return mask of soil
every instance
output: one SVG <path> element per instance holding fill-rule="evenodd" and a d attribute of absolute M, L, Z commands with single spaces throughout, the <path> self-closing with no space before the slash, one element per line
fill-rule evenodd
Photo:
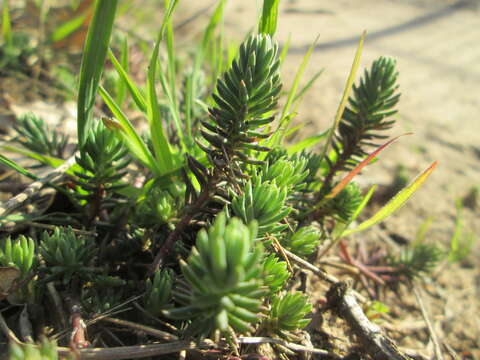
<path fill-rule="evenodd" d="M 413 241 L 420 226 L 428 217 L 433 219 L 425 241 L 438 243 L 446 249 L 454 230 L 456 199 L 466 200 L 463 216 L 465 228 L 480 235 L 480 199 L 472 197 L 475 186 L 480 192 L 480 104 L 478 97 L 480 90 L 480 1 L 470 0 L 451 1 L 447 0 L 371 0 L 355 1 L 283 0 L 281 6 L 277 38 L 282 45 L 291 39 L 290 50 L 283 69 L 285 87 L 289 88 L 306 51 L 319 34 L 319 39 L 303 78 L 305 84 L 318 70 L 325 70 L 304 98 L 295 121 L 303 126 L 299 136 L 305 136 L 323 131 L 332 123 L 353 58 L 360 34 L 368 30 L 361 63 L 364 68 L 381 55 L 397 58 L 402 97 L 400 103 L 397 124 L 391 131 L 392 136 L 410 132 L 414 134 L 403 137 L 380 155 L 379 161 L 368 167 L 358 179 L 362 185 L 377 184 L 385 191 L 398 175 L 398 165 L 402 164 L 411 179 L 437 159 L 440 164 L 424 186 L 402 210 L 379 226 L 350 240 L 356 242 L 379 243 L 397 237 Z M 476 241 L 469 257 L 459 264 L 441 266 L 431 279 L 418 280 L 417 286 L 422 289 L 422 297 L 445 358 L 480 359 L 480 242 Z M 390 313 L 378 321 L 402 349 L 431 359 L 434 353 L 431 337 L 414 296 L 406 287 L 400 287 L 397 292 L 388 291 L 382 301 L 390 307 Z M 63 126 L 74 131 L 73 106 L 70 102 L 61 108 L 43 100 L 25 102 L 6 97 L 9 111 L 0 113 L 0 125 L 4 130 L 12 125 L 7 115 L 42 109 L 49 123 L 64 121 Z M 259 2 L 252 0 L 230 0 L 225 9 L 225 29 L 227 36 L 239 40 L 251 29 L 259 12 Z M 129 24 L 130 29 L 135 28 L 136 35 L 150 39 L 159 22 L 156 14 L 145 12 L 140 24 Z M 178 23 L 212 4 L 213 0 L 198 0 L 180 4 L 176 17 Z M 207 20 L 204 14 L 182 26 L 179 45 L 196 36 Z M 325 287 L 313 280 L 311 287 L 321 301 L 325 295 Z M 330 322 L 331 335 L 342 336 L 334 323 Z M 386 199 L 378 199 L 377 208 Z"/>

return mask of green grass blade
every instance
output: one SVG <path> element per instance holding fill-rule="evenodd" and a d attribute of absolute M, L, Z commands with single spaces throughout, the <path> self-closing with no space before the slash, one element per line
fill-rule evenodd
<path fill-rule="evenodd" d="M 79 15 L 70 19 L 63 23 L 55 29 L 51 35 L 51 41 L 55 43 L 64 39 L 77 30 L 81 27 L 88 15 L 88 9 Z"/>
<path fill-rule="evenodd" d="M 185 127 L 188 141 L 192 142 L 193 137 L 192 130 L 192 113 L 195 102 L 197 100 L 196 85 L 199 74 L 201 70 L 202 64 L 205 58 L 205 54 L 213 39 L 214 34 L 217 27 L 221 22 L 223 18 L 224 8 L 226 2 L 225 0 L 221 0 L 215 9 L 203 34 L 201 45 L 197 49 L 195 55 L 192 72 L 189 75 L 186 80 L 186 85 L 185 106 L 184 110 L 185 118 Z M 222 66 L 222 62 L 220 58 L 215 61 L 216 69 L 216 73 L 218 73 Z M 223 59 L 223 47 L 221 47 L 219 57 Z M 222 37 L 220 41 L 222 45 L 223 43 Z"/>
<path fill-rule="evenodd" d="M 174 48 L 174 39 L 171 15 L 166 20 L 165 18 L 166 24 L 164 30 L 164 36 L 166 40 L 167 58 L 167 63 L 166 72 L 164 72 L 160 63 L 156 64 L 160 66 L 159 71 L 159 76 L 163 91 L 167 97 L 170 112 L 172 116 L 177 133 L 180 139 L 180 143 L 183 150 L 186 150 L 184 129 L 182 127 L 181 123 L 179 106 L 176 93 L 177 93 L 176 86 L 176 60 Z M 170 1 L 165 1 L 165 11 L 168 12 L 168 8 L 170 5 Z"/>
<path fill-rule="evenodd" d="M 145 98 L 140 91 L 140 90 L 135 84 L 130 77 L 127 72 L 128 71 L 115 57 L 115 56 L 111 50 L 109 50 L 108 53 L 109 58 L 116 70 L 121 79 L 125 84 L 132 98 L 138 109 L 145 113 L 147 112 L 147 106 Z"/>
<path fill-rule="evenodd" d="M 13 41 L 12 36 L 11 24 L 10 13 L 9 0 L 4 0 L 3 2 L 2 15 L 2 34 L 4 41 L 7 46 L 12 46 Z"/>
<path fill-rule="evenodd" d="M 288 93 L 287 100 L 282 110 L 282 112 L 277 130 L 272 137 L 268 145 L 271 147 L 279 146 L 282 142 L 291 120 L 294 118 L 289 116 L 291 107 L 294 99 L 295 99 L 299 85 L 306 67 L 309 61 L 311 55 L 316 45 L 318 40 L 318 36 L 312 44 L 303 58 L 302 62 L 295 76 L 294 81 Z"/>
<path fill-rule="evenodd" d="M 434 162 L 423 172 L 409 185 L 402 190 L 396 195 L 383 207 L 375 214 L 369 219 L 361 223 L 357 228 L 347 231 L 342 235 L 346 236 L 367 229 L 380 222 L 401 208 L 406 202 L 418 189 L 425 181 L 433 171 L 438 163 Z"/>
<path fill-rule="evenodd" d="M 296 104 L 295 108 L 297 108 L 301 100 L 305 94 L 314 84 L 322 74 L 324 70 L 325 69 L 321 69 L 321 70 L 314 74 L 314 75 L 307 83 L 298 93 L 293 100 L 293 103 Z"/>
<path fill-rule="evenodd" d="M 97 0 L 93 17 L 89 27 L 85 44 L 80 72 L 79 89 L 77 104 L 77 121 L 78 141 L 81 150 L 86 139 L 86 136 L 91 125 L 92 113 L 95 102 L 95 98 L 106 57 L 115 15 L 118 0 L 111 0 L 105 1 Z"/>
<path fill-rule="evenodd" d="M 335 197 L 350 183 L 354 177 L 360 173 L 363 168 L 369 164 L 372 160 L 376 158 L 377 155 L 387 147 L 398 139 L 401 135 L 392 139 L 380 146 L 374 151 L 370 154 L 356 166 L 331 190 L 329 194 L 324 197 L 324 199 L 331 199 Z"/>
<path fill-rule="evenodd" d="M 128 75 L 129 69 L 129 50 L 127 37 L 125 36 L 122 41 L 121 47 L 120 58 L 120 63 L 122 67 Z M 126 95 L 127 91 L 127 83 L 123 79 L 119 79 L 117 83 L 116 92 L 116 101 L 121 107 L 125 100 Z M 110 55 L 110 48 L 109 53 Z"/>
<path fill-rule="evenodd" d="M 148 148 L 140 136 L 136 131 L 126 116 L 121 110 L 114 100 L 101 85 L 98 90 L 105 103 L 116 118 L 118 122 L 112 123 L 106 122 L 106 126 L 110 128 L 110 129 L 115 128 L 117 132 L 124 140 L 134 157 L 135 157 L 153 172 L 158 175 L 160 174 L 162 169 L 157 168 L 157 163 L 148 149 Z"/>
<path fill-rule="evenodd" d="M 38 179 L 38 177 L 26 169 L 12 161 L 0 154 L 0 163 L 27 177 L 31 179 L 36 180 Z"/>
<path fill-rule="evenodd" d="M 1 146 L 2 150 L 3 150 L 23 155 L 40 162 L 43 164 L 48 165 L 55 168 L 63 164 L 65 160 L 58 158 L 37 153 L 33 151 L 15 147 L 10 145 L 5 145 Z"/>
<path fill-rule="evenodd" d="M 455 221 L 454 233 L 453 234 L 450 240 L 450 250 L 448 258 L 451 263 L 455 260 L 455 254 L 458 253 L 460 240 L 459 242 L 459 240 L 462 234 L 463 227 L 462 216 L 461 211 L 462 213 L 462 206 L 460 202 L 458 202 L 456 207 L 457 209 L 457 215 Z"/>
<path fill-rule="evenodd" d="M 353 62 L 351 68 L 350 73 L 347 79 L 343 94 L 336 113 L 333 126 L 330 130 L 329 136 L 323 150 L 321 154 L 323 160 L 328 152 L 334 136 L 336 130 L 341 119 L 349 97 L 351 92 L 352 87 L 360 64 L 361 55 L 363 50 L 363 46 L 366 34 L 365 30 L 360 38 L 359 42 Z"/>
<path fill-rule="evenodd" d="M 280 52 L 279 59 L 280 63 L 282 66 L 288 53 L 291 42 L 291 34 L 289 34 L 287 39 L 285 43 L 282 47 L 281 54 Z"/>
<path fill-rule="evenodd" d="M 259 26 L 258 33 L 269 34 L 271 37 L 275 34 L 277 27 L 278 12 L 279 0 L 264 0 L 262 14 L 259 22 Z"/>
<path fill-rule="evenodd" d="M 159 167 L 163 172 L 168 171 L 173 167 L 172 151 L 169 143 L 164 133 L 155 86 L 156 73 L 158 60 L 160 43 L 162 42 L 169 20 L 178 2 L 179 1 L 174 0 L 170 2 L 167 1 L 168 7 L 164 17 L 150 61 L 147 77 L 147 116 L 149 121 L 151 136 L 156 158 L 160 162 Z M 183 133 L 180 131 L 179 135 Z M 164 84 L 161 85 L 165 88 Z"/>
<path fill-rule="evenodd" d="M 350 219 L 346 222 L 337 222 L 332 234 L 332 240 L 330 244 L 320 253 L 318 258 L 322 258 L 327 252 L 337 244 L 344 235 L 347 228 L 355 221 L 362 211 L 366 206 L 370 200 L 377 188 L 377 185 L 373 185 L 364 197 L 361 202 L 355 210 Z"/>
<path fill-rule="evenodd" d="M 288 147 L 287 150 L 288 154 L 291 155 L 313 146 L 317 144 L 321 141 L 328 135 L 329 131 L 330 130 L 327 130 L 319 134 L 313 135 L 298 142 Z"/>

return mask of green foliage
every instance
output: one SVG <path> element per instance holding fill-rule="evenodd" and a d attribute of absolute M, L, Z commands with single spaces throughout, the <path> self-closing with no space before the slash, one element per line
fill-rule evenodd
<path fill-rule="evenodd" d="M 89 279 L 93 270 L 90 265 L 97 252 L 95 244 L 91 238 L 76 235 L 71 227 L 64 228 L 60 227 L 56 227 L 54 231 L 50 235 L 46 230 L 41 237 L 40 253 L 42 257 L 47 265 L 47 269 L 52 277 L 58 277 L 62 278 L 64 284 L 69 283 L 73 277 L 80 277 Z"/>
<path fill-rule="evenodd" d="M 258 221 L 258 233 L 262 236 L 268 233 L 273 234 L 281 231 L 287 228 L 287 224 L 281 224 L 280 221 L 284 219 L 290 212 L 292 208 L 285 206 L 288 189 L 285 187 L 278 187 L 275 183 L 263 182 L 258 177 L 252 181 L 248 181 L 245 186 L 245 192 L 235 197 L 232 201 L 232 208 L 233 214 L 243 219 L 246 224 L 254 220 Z"/>
<path fill-rule="evenodd" d="M 35 244 L 33 239 L 21 235 L 18 239 L 13 242 L 9 236 L 3 241 L 3 245 L 0 249 L 0 264 L 3 266 L 13 266 L 20 270 L 22 278 L 26 278 L 29 274 L 34 264 L 35 256 Z"/>
<path fill-rule="evenodd" d="M 268 182 L 274 183 L 281 188 L 290 188 L 296 190 L 300 190 L 306 177 L 307 177 L 309 173 L 306 169 L 307 161 L 304 157 L 296 157 L 291 159 L 282 158 L 274 162 L 267 161 L 259 173 L 258 177 L 261 178 L 262 182 Z"/>
<path fill-rule="evenodd" d="M 271 295 L 281 290 L 290 276 L 290 274 L 287 268 L 287 263 L 284 261 L 280 261 L 273 253 L 264 258 L 263 272 L 264 284 L 269 287 Z"/>
<path fill-rule="evenodd" d="M 18 279 L 16 279 L 17 284 L 21 285 L 9 294 L 7 298 L 11 304 L 16 304 L 35 303 L 35 281 L 31 279 L 36 266 L 36 247 L 35 242 L 31 238 L 20 235 L 13 243 L 9 236 L 4 241 L 2 248 L 0 248 L 0 266 L 13 267 L 19 270 L 20 272 Z M 11 289 L 2 289 L 6 291 Z"/>
<path fill-rule="evenodd" d="M 34 44 L 31 37 L 27 34 L 22 32 L 10 32 L 11 41 L 1 45 L 0 50 L 0 73 L 7 71 L 24 71 L 30 68 L 32 60 L 38 50 Z"/>
<path fill-rule="evenodd" d="M 77 107 L 77 124 L 78 140 L 81 152 L 91 126 L 93 108 L 94 108 L 96 92 L 98 87 L 103 70 L 108 48 L 117 6 L 117 0 L 96 2 L 94 14 L 88 32 L 83 55 L 80 73 Z"/>
<path fill-rule="evenodd" d="M 437 266 L 439 261 L 444 258 L 444 252 L 437 246 L 433 244 L 421 243 L 402 249 L 398 257 L 390 258 L 390 264 L 398 269 L 399 273 L 409 279 L 412 279 L 429 273 Z"/>
<path fill-rule="evenodd" d="M 269 34 L 271 37 L 275 34 L 277 26 L 279 0 L 267 0 L 263 2 L 263 6 L 262 15 L 260 19 L 259 26 L 259 33 Z"/>
<path fill-rule="evenodd" d="M 302 227 L 282 241 L 282 245 L 295 254 L 304 257 L 309 255 L 313 253 L 316 249 L 320 241 L 321 233 L 312 225 L 308 226 Z"/>
<path fill-rule="evenodd" d="M 14 342 L 11 342 L 9 348 L 9 360 L 58 360 L 59 356 L 57 350 L 57 346 L 55 341 L 50 341 L 46 338 L 43 338 L 39 344 L 23 344 L 19 345 Z"/>
<path fill-rule="evenodd" d="M 269 36 L 260 34 L 250 36 L 240 47 L 239 55 L 230 68 L 217 83 L 217 92 L 212 95 L 216 106 L 209 109 L 210 122 L 204 121 L 202 123 L 205 130 L 201 129 L 201 134 L 208 143 L 210 147 L 199 144 L 207 154 L 212 165 L 222 169 L 228 164 L 244 163 L 257 164 L 261 162 L 245 154 L 245 150 L 267 151 L 268 149 L 255 143 L 260 139 L 268 137 L 265 133 L 255 131 L 261 126 L 265 126 L 273 121 L 272 111 L 276 108 L 281 88 L 279 72 L 278 47 Z"/>
<path fill-rule="evenodd" d="M 179 206 L 177 205 L 173 196 L 169 192 L 162 190 L 154 186 L 148 188 L 148 185 L 144 195 L 139 197 L 136 208 L 136 223 L 142 226 L 153 226 L 166 223 L 175 215 L 176 210 Z"/>
<path fill-rule="evenodd" d="M 186 306 L 166 311 L 167 316 L 179 319 L 188 319 L 192 321 L 188 329 L 189 333 L 207 335 L 211 334 L 216 330 L 223 332 L 229 332 L 231 328 L 240 333 L 244 333 L 253 330 L 252 326 L 258 321 L 262 303 L 262 297 L 266 295 L 268 291 L 264 288 L 261 276 L 262 272 L 262 247 L 255 240 L 257 229 L 256 224 L 244 225 L 239 218 L 232 218 L 227 222 L 226 215 L 222 213 L 217 216 L 214 224 L 207 231 L 202 229 L 198 234 L 196 245 L 192 250 L 187 262 L 180 261 L 182 272 L 192 289 L 190 301 Z"/>
<path fill-rule="evenodd" d="M 449 262 L 452 263 L 459 262 L 466 258 L 470 254 L 473 246 L 476 240 L 476 235 L 472 232 L 465 232 L 464 226 L 464 222 L 462 214 L 463 206 L 460 200 L 456 202 L 457 214 L 455 221 L 455 225 L 454 232 L 450 239 L 450 246 L 447 257 Z"/>
<path fill-rule="evenodd" d="M 18 135 L 16 136 L 14 141 L 19 143 L 26 148 L 37 153 L 44 155 L 49 155 L 54 157 L 63 158 L 65 155 L 66 147 L 68 143 L 68 136 L 65 135 L 56 130 L 52 129 L 45 123 L 43 119 L 32 113 L 28 113 L 17 118 L 17 121 L 14 127 Z"/>
<path fill-rule="evenodd" d="M 361 189 L 359 187 L 356 183 L 352 182 L 347 185 L 335 198 L 331 199 L 325 207 L 333 214 L 337 217 L 339 221 L 346 222 L 349 220 L 362 201 L 363 197 L 361 193 Z"/>
<path fill-rule="evenodd" d="M 166 309 L 171 306 L 170 300 L 171 302 L 173 279 L 173 272 L 166 270 L 162 271 L 157 271 L 154 276 L 153 281 L 150 279 L 146 280 L 145 308 L 151 315 L 157 316 L 161 314 L 162 310 Z"/>
<path fill-rule="evenodd" d="M 304 328 L 311 320 L 304 317 L 312 311 L 312 305 L 308 303 L 308 299 L 302 294 L 297 292 L 295 293 L 288 293 L 283 296 L 274 296 L 271 306 L 271 311 L 268 320 L 268 325 L 270 331 L 281 336 L 288 337 L 287 332 Z"/>
<path fill-rule="evenodd" d="M 385 304 L 382 302 L 378 301 L 374 300 L 376 301 L 371 302 L 365 312 L 365 315 L 370 319 L 375 319 L 375 318 L 380 316 L 383 314 L 387 314 L 390 312 L 390 308 Z"/>
<path fill-rule="evenodd" d="M 106 192 L 118 190 L 126 185 L 119 182 L 126 175 L 126 168 L 130 161 L 127 150 L 122 141 L 117 138 L 114 133 L 105 127 L 101 122 L 97 122 L 88 132 L 82 152 L 76 157 L 76 161 L 83 171 L 76 171 L 78 178 L 77 182 L 86 191 L 93 192 L 101 190 Z M 95 194 L 90 194 L 86 197 L 99 196 Z"/>
<path fill-rule="evenodd" d="M 129 288 L 127 283 L 123 279 L 116 277 L 100 275 L 97 275 L 94 280 L 95 286 L 92 286 L 84 288 L 81 294 L 81 304 L 85 312 L 99 314 L 109 312 L 124 301 L 125 301 L 125 293 Z"/>
<path fill-rule="evenodd" d="M 374 142 L 379 139 L 387 138 L 377 132 L 389 129 L 395 121 L 390 118 L 398 112 L 394 109 L 399 100 L 397 80 L 398 73 L 395 68 L 396 62 L 391 59 L 381 57 L 372 63 L 370 71 L 366 70 L 358 85 L 353 85 L 353 95 L 348 99 L 349 105 L 345 109 L 332 143 L 333 148 L 337 155 L 334 163 L 327 157 L 331 169 L 326 177 L 328 182 L 336 171 L 352 169 L 367 153 L 366 148 L 373 146 L 379 146 Z"/>
<path fill-rule="evenodd" d="M 2 35 L 4 42 L 7 46 L 11 46 L 13 41 L 12 39 L 11 22 L 10 12 L 9 1 L 5 1 L 3 2 L 2 15 Z"/>

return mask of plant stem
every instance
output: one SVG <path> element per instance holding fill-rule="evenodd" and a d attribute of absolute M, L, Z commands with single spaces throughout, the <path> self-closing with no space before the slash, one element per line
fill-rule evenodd
<path fill-rule="evenodd" d="M 204 187 L 196 201 L 192 205 L 187 207 L 185 213 L 180 221 L 176 225 L 174 230 L 169 235 L 157 254 L 146 276 L 152 276 L 163 264 L 164 259 L 169 252 L 171 248 L 188 226 L 193 218 L 205 205 L 209 201 L 212 194 L 214 194 L 219 178 L 219 177 L 215 168 L 213 175 L 209 179 L 208 185 Z"/>

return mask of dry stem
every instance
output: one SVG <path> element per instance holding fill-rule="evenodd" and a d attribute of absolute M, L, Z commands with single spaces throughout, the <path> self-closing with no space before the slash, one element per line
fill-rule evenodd
<path fill-rule="evenodd" d="M 345 282 L 341 282 L 332 285 L 327 294 L 327 308 L 332 310 L 344 319 L 352 330 L 362 343 L 366 352 L 375 360 L 406 360 L 411 359 L 406 355 L 402 354 L 392 340 L 381 332 L 380 327 L 370 322 L 359 305 L 352 291 Z"/>

